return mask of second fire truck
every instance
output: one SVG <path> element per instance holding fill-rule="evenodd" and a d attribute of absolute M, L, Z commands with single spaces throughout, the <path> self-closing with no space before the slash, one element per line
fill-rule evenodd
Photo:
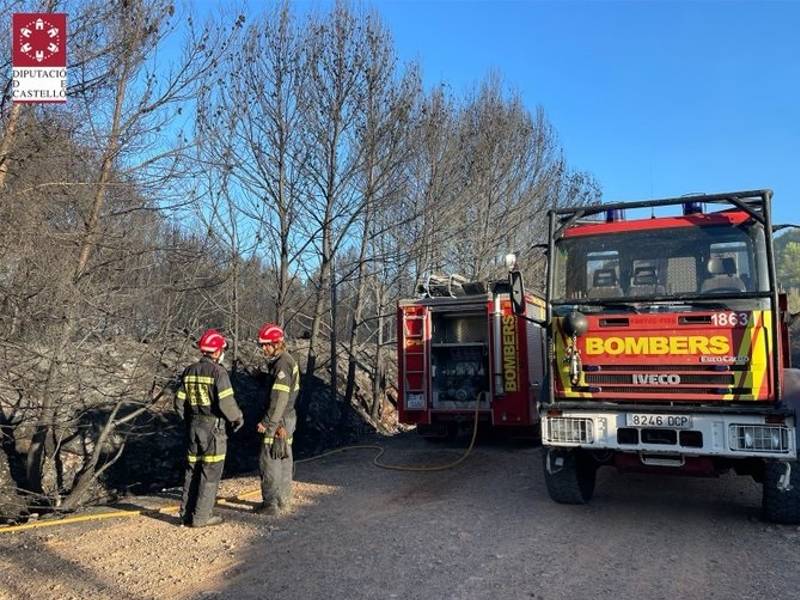
<path fill-rule="evenodd" d="M 469 282 L 457 276 L 430 278 L 418 287 L 418 297 L 400 301 L 397 308 L 398 346 L 399 418 L 401 422 L 416 425 L 417 431 L 425 437 L 453 437 L 463 429 L 471 429 L 475 418 L 486 428 L 496 431 L 504 431 L 520 437 L 536 437 L 539 418 L 537 404 L 544 376 L 543 333 L 544 300 L 529 294 L 525 296 L 523 310 L 530 320 L 517 319 L 511 309 L 508 281 L 490 282 Z"/>

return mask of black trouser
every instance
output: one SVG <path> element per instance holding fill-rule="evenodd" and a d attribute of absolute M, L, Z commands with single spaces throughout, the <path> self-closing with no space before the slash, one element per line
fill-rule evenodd
<path fill-rule="evenodd" d="M 270 457 L 270 444 L 265 442 L 262 447 L 259 464 L 260 464 L 262 497 L 265 505 L 270 505 L 285 509 L 291 504 L 292 496 L 293 460 L 292 447 L 290 442 L 287 459 L 274 459 Z M 296 425 L 296 415 L 293 413 L 283 419 L 283 425 L 287 431 L 290 441 L 293 437 Z"/>
<path fill-rule="evenodd" d="M 219 482 L 223 471 L 227 440 L 224 420 L 213 417 L 192 416 L 188 427 L 187 462 L 181 510 L 182 520 L 201 525 L 210 518 L 215 502 Z"/>

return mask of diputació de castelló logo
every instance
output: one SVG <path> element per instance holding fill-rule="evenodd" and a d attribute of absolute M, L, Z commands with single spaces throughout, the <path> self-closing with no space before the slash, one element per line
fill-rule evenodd
<path fill-rule="evenodd" d="M 12 17 L 12 95 L 13 102 L 41 103 L 46 102 L 66 102 L 67 78 L 66 68 L 67 62 L 67 15 L 63 13 L 14 13 Z"/>

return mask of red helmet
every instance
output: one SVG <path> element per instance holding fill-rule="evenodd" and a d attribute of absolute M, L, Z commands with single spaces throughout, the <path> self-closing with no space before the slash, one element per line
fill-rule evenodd
<path fill-rule="evenodd" d="M 277 325 L 270 323 L 265 323 L 258 332 L 258 340 L 259 344 L 269 343 L 276 344 L 284 341 L 285 335 L 283 330 Z"/>
<path fill-rule="evenodd" d="M 227 347 L 227 343 L 224 337 L 215 329 L 209 329 L 203 333 L 198 342 L 198 347 L 202 352 L 213 353 L 222 350 Z"/>

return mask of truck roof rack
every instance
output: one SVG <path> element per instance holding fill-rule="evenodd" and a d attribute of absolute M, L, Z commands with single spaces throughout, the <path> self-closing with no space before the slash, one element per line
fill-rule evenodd
<path fill-rule="evenodd" d="M 679 205 L 689 202 L 715 204 L 729 204 L 746 211 L 759 220 L 763 222 L 763 207 L 765 202 L 771 198 L 773 192 L 769 189 L 756 190 L 711 194 L 693 194 L 689 196 L 685 196 L 652 200 L 605 203 L 554 209 L 551 211 L 560 217 L 568 219 L 574 217 L 581 219 L 602 213 L 611 210 L 645 208 Z"/>
<path fill-rule="evenodd" d="M 415 289 L 416 294 L 422 298 L 445 297 L 457 297 L 487 294 L 487 290 L 486 286 L 483 282 L 477 281 L 470 281 L 466 278 L 457 274 L 446 275 L 431 273 L 426 277 L 424 282 L 419 282 Z"/>

